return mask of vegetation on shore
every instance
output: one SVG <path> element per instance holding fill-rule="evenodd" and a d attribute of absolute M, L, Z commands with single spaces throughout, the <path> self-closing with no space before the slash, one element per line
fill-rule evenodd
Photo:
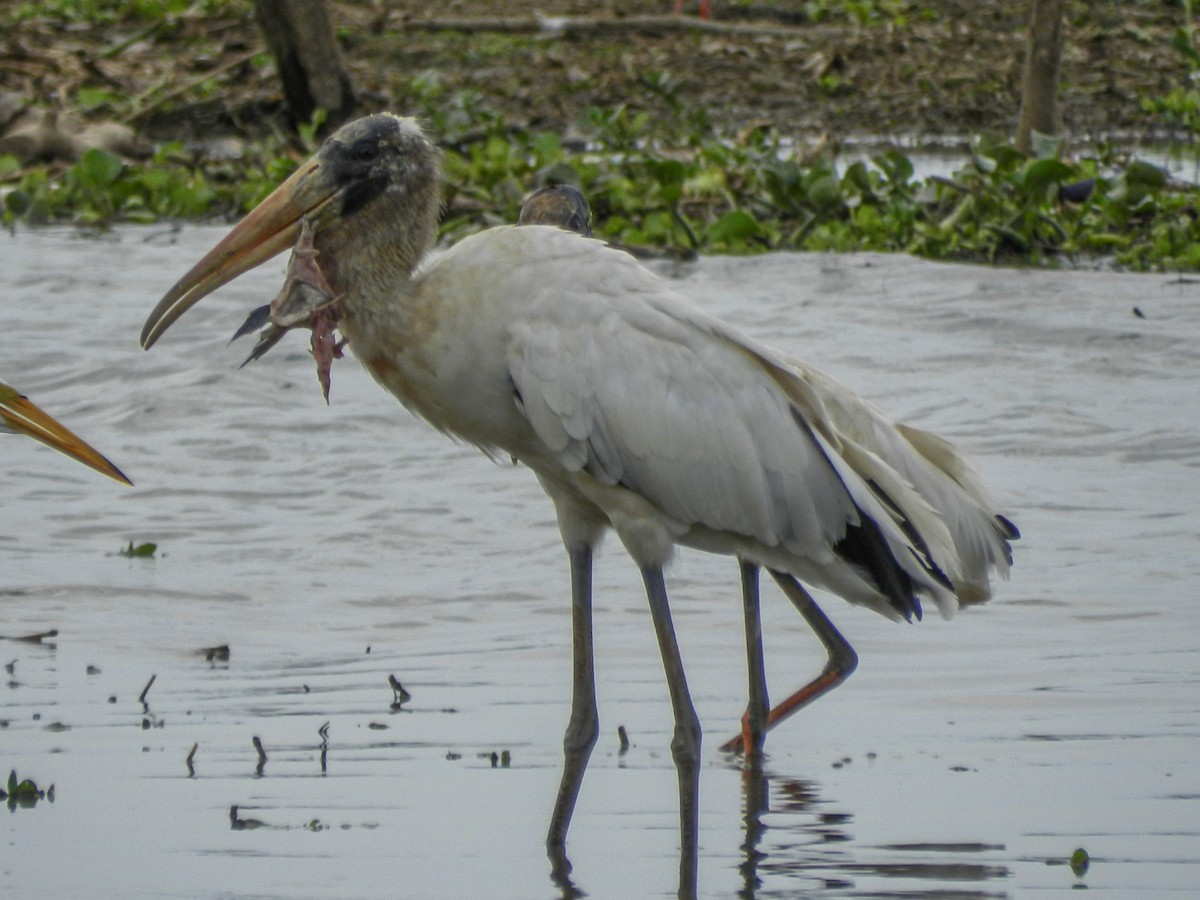
<path fill-rule="evenodd" d="M 589 106 L 569 132 L 540 126 L 532 117 L 518 122 L 479 96 L 427 71 L 410 76 L 402 86 L 409 110 L 423 117 L 445 146 L 447 183 L 443 234 L 450 240 L 492 224 L 514 221 L 523 196 L 546 180 L 575 182 L 593 203 L 597 235 L 628 245 L 677 253 L 756 252 L 775 249 L 905 251 L 933 258 L 1029 263 L 1107 261 L 1133 269 L 1200 270 L 1200 189 L 1172 179 L 1160 168 L 1102 145 L 1071 155 L 1056 141 L 1044 140 L 1032 159 L 1019 153 L 1005 140 L 976 138 L 960 163 L 937 175 L 918 175 L 911 155 L 894 147 L 860 155 L 813 150 L 766 121 L 733 131 L 693 102 L 677 78 L 665 71 L 646 71 L 641 80 L 666 115 L 624 104 Z M 84 226 L 235 216 L 251 208 L 315 148 L 321 121 L 313 121 L 294 135 L 275 128 L 252 136 L 235 158 L 215 158 L 176 140 L 160 141 L 147 158 L 131 159 L 101 148 L 88 149 L 75 163 L 21 163 L 15 156 L 0 156 L 0 194 L 5 225 L 69 222 Z M 32 22 L 90 23 L 168 39 L 186 5 L 177 1 L 150 4 L 127 0 L 58 0 L 12 7 L 0 19 L 18 29 Z M 856 27 L 904 29 L 917 5 L 895 0 L 827 1 L 809 5 L 822 21 L 853 19 Z M 1141 99 L 1142 110 L 1193 137 L 1200 132 L 1200 92 L 1185 85 L 1165 95 Z M 75 107 L 121 120 L 137 119 L 148 100 L 86 83 L 70 99 Z M 1200 59 L 1186 1 L 1163 54 L 1193 73 L 1200 72 Z M 201 14 L 229 15 L 231 5 L 247 10 L 246 0 L 205 0 Z M 265 54 L 249 54 L 243 63 L 266 80 L 272 65 Z M 193 86 L 201 94 L 221 89 L 216 79 Z"/>

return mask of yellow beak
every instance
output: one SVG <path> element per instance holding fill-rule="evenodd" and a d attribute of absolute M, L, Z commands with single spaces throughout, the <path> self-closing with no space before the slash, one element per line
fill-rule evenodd
<path fill-rule="evenodd" d="M 131 485 L 131 481 L 104 456 L 13 388 L 0 381 L 0 423 L 4 428 L 33 438 L 120 482 Z"/>

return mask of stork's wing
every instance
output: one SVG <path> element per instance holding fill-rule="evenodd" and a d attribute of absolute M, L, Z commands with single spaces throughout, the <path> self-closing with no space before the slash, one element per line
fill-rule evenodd
<path fill-rule="evenodd" d="M 508 364 L 524 415 L 563 468 L 584 472 L 607 485 L 620 485 L 648 500 L 676 527 L 732 535 L 825 568 L 838 564 L 836 546 L 865 517 L 876 523 L 897 562 L 910 574 L 917 590 L 934 597 L 947 612 L 955 606 L 934 558 L 952 556 L 952 544 L 942 522 L 901 476 L 875 455 L 842 442 L 812 386 L 774 354 L 674 296 L 656 278 L 615 283 L 609 296 L 597 296 L 585 307 L 548 302 L 514 325 Z"/>

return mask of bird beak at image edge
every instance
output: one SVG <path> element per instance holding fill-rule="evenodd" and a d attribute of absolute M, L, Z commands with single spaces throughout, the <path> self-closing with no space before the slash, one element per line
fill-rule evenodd
<path fill-rule="evenodd" d="M 132 486 L 132 482 L 114 465 L 100 453 L 17 391 L 5 385 L 0 385 L 0 423 L 18 433 L 29 436 L 118 481 Z"/>
<path fill-rule="evenodd" d="M 194 304 L 220 287 L 292 246 L 300 233 L 300 221 L 307 216 L 318 232 L 338 218 L 338 204 L 330 203 L 337 195 L 337 187 L 326 178 L 318 160 L 312 159 L 304 164 L 246 216 L 166 293 L 149 316 L 141 332 L 141 346 L 148 350 L 166 330 Z"/>

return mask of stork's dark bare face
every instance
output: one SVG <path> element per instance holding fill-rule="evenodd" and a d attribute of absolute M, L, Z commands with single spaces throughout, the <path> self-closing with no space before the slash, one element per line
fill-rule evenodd
<path fill-rule="evenodd" d="M 385 113 L 357 120 L 336 131 L 316 153 L 245 218 L 165 294 L 147 320 L 141 336 L 142 347 L 149 348 L 167 328 L 191 306 L 222 285 L 297 243 L 302 218 L 310 222 L 319 245 L 332 238 L 337 226 L 379 207 L 381 199 L 390 194 L 398 210 L 404 208 L 410 186 L 420 177 L 436 177 L 438 153 L 414 121 Z"/>

